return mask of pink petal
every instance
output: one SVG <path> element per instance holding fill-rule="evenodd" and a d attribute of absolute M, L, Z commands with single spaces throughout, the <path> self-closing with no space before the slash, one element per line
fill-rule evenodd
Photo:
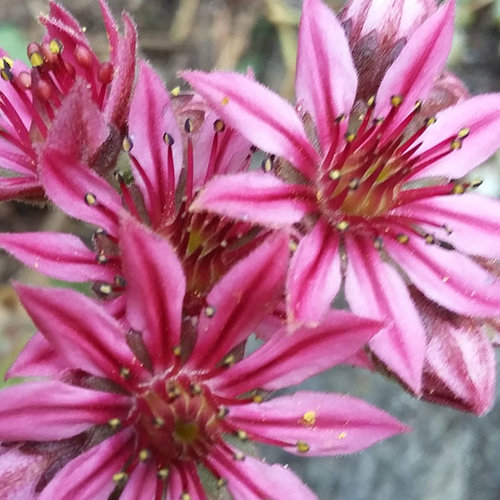
<path fill-rule="evenodd" d="M 147 500 L 151 500 L 155 499 L 158 480 L 157 471 L 155 461 L 151 460 L 144 462 L 139 462 L 135 467 L 127 482 L 125 487 L 120 496 L 120 500 L 135 500 L 140 499 Z"/>
<path fill-rule="evenodd" d="M 382 361 L 402 379 L 417 395 L 420 391 L 426 338 L 424 329 L 406 286 L 399 274 L 388 264 L 382 261 L 372 243 L 347 237 L 346 242 L 348 262 L 345 286 L 346 299 L 354 313 L 380 319 L 389 325 L 370 341 L 370 347 Z"/>
<path fill-rule="evenodd" d="M 40 441 L 57 440 L 73 436 L 95 424 L 104 424 L 112 418 L 122 418 L 126 416 L 130 406 L 130 401 L 128 397 L 76 387 L 57 381 L 39 381 L 21 384 L 1 390 L 2 405 L 0 407 L 0 439 L 7 441 Z"/>
<path fill-rule="evenodd" d="M 71 13 L 58 3 L 52 0 L 50 0 L 49 3 L 50 8 L 49 12 L 49 16 L 52 21 L 56 21 L 62 25 L 66 25 L 66 27 L 83 36 L 83 32 L 81 30 L 81 26 Z"/>
<path fill-rule="evenodd" d="M 115 20 L 108 4 L 105 0 L 98 0 L 102 15 L 110 48 L 110 58 L 113 65 L 114 65 L 118 62 L 118 56 L 119 32 Z"/>
<path fill-rule="evenodd" d="M 342 278 L 340 270 L 339 240 L 338 235 L 325 225 L 322 221 L 318 221 L 312 231 L 301 240 L 293 256 L 287 278 L 288 304 L 288 316 L 291 323 L 317 324 L 322 316 L 330 309 L 332 302 L 339 290 Z"/>
<path fill-rule="evenodd" d="M 129 120 L 129 133 L 133 146 L 131 152 L 135 157 L 145 173 L 154 192 L 145 184 L 141 176 L 132 165 L 136 182 L 144 196 L 148 213 L 160 212 L 174 202 L 175 193 L 168 191 L 168 182 L 175 184 L 173 179 L 168 179 L 168 147 L 164 140 L 164 134 L 168 133 L 174 139 L 173 154 L 176 182 L 180 173 L 183 159 L 183 152 L 181 136 L 168 94 L 161 79 L 146 62 L 141 61 L 139 65 L 139 77 L 131 104 Z"/>
<path fill-rule="evenodd" d="M 198 327 L 198 336 L 196 345 L 189 362 L 197 366 L 207 368 L 214 365 L 234 347 L 248 337 L 259 323 L 276 305 L 282 293 L 288 260 L 288 234 L 279 232 L 268 238 L 255 250 L 244 259 L 237 263 L 213 288 L 207 297 L 207 307 L 200 317 Z"/>
<path fill-rule="evenodd" d="M 341 115 L 349 115 L 353 104 L 357 86 L 357 74 L 352 60 L 349 46 L 343 30 L 339 22 L 331 10 L 321 0 L 305 0 L 303 7 L 303 12 L 300 24 L 298 47 L 296 82 L 296 89 L 297 99 L 312 115 L 317 130 L 322 151 L 326 154 L 335 135 L 336 119 Z"/>
<path fill-rule="evenodd" d="M 235 499 L 256 500 L 268 499 L 277 500 L 317 500 L 316 495 L 288 468 L 278 464 L 270 465 L 247 455 L 243 461 L 237 461 L 217 449 L 212 454 L 207 456 L 207 460 L 220 477 L 227 481 L 227 487 Z M 235 453 L 239 451 L 234 449 Z"/>
<path fill-rule="evenodd" d="M 37 332 L 27 343 L 7 372 L 5 378 L 6 380 L 13 377 L 48 376 L 56 376 L 68 369 L 68 365 L 65 359 L 40 332 Z"/>
<path fill-rule="evenodd" d="M 182 266 L 174 250 L 168 241 L 152 233 L 129 215 L 123 219 L 120 234 L 123 272 L 126 279 L 127 317 L 133 329 L 142 332 L 144 341 L 149 350 L 154 366 L 159 370 L 166 368 L 173 359 L 173 349 L 180 344 L 181 315 L 186 283 Z"/>
<path fill-rule="evenodd" d="M 191 205 L 190 210 L 198 211 L 205 210 L 249 222 L 260 224 L 274 228 L 287 226 L 299 221 L 306 213 L 314 208 L 315 204 L 311 201 L 303 200 L 304 194 L 308 195 L 307 188 L 303 186 L 286 183 L 272 175 L 261 172 L 248 172 L 231 175 L 217 176 L 213 180 L 203 187 Z"/>
<path fill-rule="evenodd" d="M 437 234 L 464 253 L 492 258 L 500 259 L 500 202 L 496 199 L 472 193 L 466 193 L 459 196 L 443 196 L 431 198 L 402 206 L 394 211 L 399 215 L 409 216 L 417 221 L 421 219 L 425 221 L 429 221 L 438 226 L 445 226 L 448 231 Z M 419 223 L 419 227 L 423 227 L 431 233 L 436 230 L 434 225 Z"/>
<path fill-rule="evenodd" d="M 114 63 L 114 75 L 110 87 L 109 93 L 104 111 L 105 116 L 108 122 L 114 124 L 120 132 L 125 128 L 127 117 L 128 119 L 130 101 L 135 74 L 137 34 L 135 24 L 127 14 L 123 14 L 123 21 L 125 28 L 125 35 L 119 39 L 118 46 L 113 46 L 116 42 L 113 31 L 110 40 L 114 43 L 110 46 L 111 58 Z M 111 33 L 108 29 L 108 37 Z"/>
<path fill-rule="evenodd" d="M 19 177 L 0 178 L 0 201 L 4 201 L 19 198 L 23 198 L 25 199 L 41 197 L 44 192 L 40 181 L 37 177 L 31 176 Z"/>
<path fill-rule="evenodd" d="M 227 396 L 232 397 L 257 388 L 275 390 L 298 384 L 308 378 L 347 360 L 368 342 L 380 329 L 380 323 L 355 316 L 343 311 L 332 311 L 324 316 L 322 323 L 316 328 L 300 328 L 290 333 L 285 330 L 274 334 L 272 338 L 259 349 L 213 379 L 212 383 Z"/>
<path fill-rule="evenodd" d="M 124 381 L 119 372 L 123 367 L 128 368 L 135 374 L 138 367 L 133 355 L 126 344 L 123 330 L 118 321 L 108 315 L 98 303 L 83 295 L 69 289 L 47 288 L 33 288 L 18 284 L 15 287 L 23 305 L 41 332 L 67 362 L 69 367 L 85 370 L 92 374 L 107 377 L 120 382 Z"/>
<path fill-rule="evenodd" d="M 386 249 L 403 269 L 410 279 L 425 295 L 444 307 L 461 314 L 479 317 L 495 316 L 500 313 L 500 279 L 485 270 L 468 257 L 457 252 L 444 249 L 435 245 L 427 245 L 423 238 L 412 237 L 407 245 L 387 240 Z"/>
<path fill-rule="evenodd" d="M 288 452 L 307 456 L 336 455 L 356 452 L 366 448 L 381 440 L 409 430 L 407 427 L 385 412 L 361 400 L 344 395 L 309 392 L 303 391 L 259 404 L 255 403 L 230 407 L 227 421 L 235 428 L 245 430 L 252 439 L 265 442 L 269 439 L 277 439 L 289 444 L 282 447 Z M 305 442 L 310 449 L 306 452 L 302 452 L 296 448 L 299 441 Z"/>
<path fill-rule="evenodd" d="M 112 478 L 114 474 L 119 473 L 130 455 L 133 444 L 129 431 L 124 430 L 94 447 L 70 462 L 58 472 L 43 490 L 37 500 L 71 499 L 92 500 L 107 500 L 116 485 Z"/>
<path fill-rule="evenodd" d="M 182 495 L 186 493 L 189 495 L 189 500 L 208 500 L 193 461 L 183 461 L 185 462 L 180 462 L 174 467 L 170 469 L 167 490 L 167 498 L 172 500 L 177 499 L 183 499 Z"/>
<path fill-rule="evenodd" d="M 417 156 L 426 151 L 447 138 L 456 136 L 461 129 L 470 129 L 470 133 L 462 142 L 462 148 L 453 151 L 448 155 L 434 162 L 416 175 L 414 179 L 430 176 L 444 176 L 454 178 L 459 178 L 465 175 L 475 167 L 489 158 L 500 146 L 500 138 L 498 132 L 500 125 L 500 94 L 484 94 L 470 98 L 440 112 L 436 114 L 437 121 L 425 131 L 421 138 L 422 144 L 413 156 Z"/>
<path fill-rule="evenodd" d="M 97 281 L 113 281 L 113 271 L 107 267 L 100 265 L 96 262 L 96 254 L 87 248 L 79 238 L 70 234 L 46 232 L 38 233 L 8 233 L 0 234 L 0 246 L 26 265 L 53 278 L 72 282 Z"/>
<path fill-rule="evenodd" d="M 197 71 L 185 71 L 180 74 L 206 99 L 229 125 L 238 130 L 257 146 L 265 151 L 286 158 L 306 176 L 314 176 L 319 159 L 317 154 L 307 138 L 303 125 L 292 106 L 266 87 L 243 75 L 227 72 L 219 72 L 205 73 Z"/>
<path fill-rule="evenodd" d="M 418 27 L 412 35 L 398 57 L 389 68 L 380 85 L 376 100 L 375 116 L 380 117 L 386 116 L 391 106 L 391 96 L 402 96 L 403 101 L 398 110 L 398 116 L 403 117 L 411 110 L 417 101 L 426 99 L 434 83 L 435 79 L 442 70 L 447 59 L 451 46 L 453 31 L 453 15 L 455 4 L 454 0 L 450 0 Z M 398 126 L 398 120 L 394 120 L 386 130 L 387 135 Z"/>

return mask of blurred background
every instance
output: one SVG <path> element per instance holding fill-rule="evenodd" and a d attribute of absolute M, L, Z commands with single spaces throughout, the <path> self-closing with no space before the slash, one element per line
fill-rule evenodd
<path fill-rule="evenodd" d="M 363 398 L 381 407 L 414 428 L 414 433 L 388 440 L 360 454 L 338 458 L 304 459 L 283 454 L 268 448 L 263 451 L 269 460 L 287 463 L 325 500 L 500 500 L 500 403 L 485 417 L 479 418 L 412 399 L 393 383 L 381 377 L 348 368 L 338 368 L 307 382 L 304 388 L 344 392 Z M 245 70 L 252 66 L 257 78 L 292 100 L 297 32 L 301 0 L 108 0 L 116 16 L 124 9 L 133 14 L 139 28 L 141 52 L 163 76 L 170 89 L 179 85 L 175 72 L 184 68 Z M 459 0 L 454 44 L 449 67 L 462 78 L 472 93 L 500 91 L 500 0 Z M 34 330 L 8 284 L 11 279 L 43 284 L 47 279 L 26 270 L 6 255 L 0 254 L 0 377 Z M 4 1 L 0 1 L 0 45 L 14 57 L 26 60 L 26 44 L 40 39 L 42 30 L 35 20 L 40 13 L 48 11 L 45 0 Z M 2 203 L 0 207 L 0 231 L 56 230 L 78 232 L 77 224 L 52 209 L 15 203 Z M 96 52 L 106 60 L 107 44 L 96 0 L 68 0 L 63 2 L 87 29 L 87 34 Z M 500 158 L 492 158 L 478 174 L 486 180 L 481 189 L 490 195 L 498 196 L 500 188 Z M 333 0 L 328 2 L 336 11 L 343 5 L 343 0 Z"/>

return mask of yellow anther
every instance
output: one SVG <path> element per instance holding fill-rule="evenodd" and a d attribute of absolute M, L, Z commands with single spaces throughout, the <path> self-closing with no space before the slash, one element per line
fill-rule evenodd
<path fill-rule="evenodd" d="M 457 135 L 457 136 L 459 139 L 463 139 L 467 137 L 470 133 L 470 128 L 463 128 L 461 129 L 460 129 Z"/>
<path fill-rule="evenodd" d="M 190 133 L 193 132 L 194 128 L 194 126 L 193 121 L 189 118 L 185 121 L 184 125 L 184 129 L 186 133 Z"/>
<path fill-rule="evenodd" d="M 221 488 L 227 485 L 227 480 L 223 478 L 219 478 L 218 480 L 217 478 L 217 487 Z"/>
<path fill-rule="evenodd" d="M 108 262 L 108 259 L 105 254 L 101 253 L 97 256 L 97 262 L 100 264 L 104 264 Z"/>
<path fill-rule="evenodd" d="M 235 362 L 235 358 L 233 354 L 230 354 L 224 359 L 223 364 L 226 366 L 232 366 Z"/>
<path fill-rule="evenodd" d="M 173 88 L 170 93 L 173 97 L 175 97 L 179 96 L 180 92 L 181 91 L 180 86 L 176 86 L 178 87 Z"/>
<path fill-rule="evenodd" d="M 301 453 L 305 453 L 309 451 L 310 450 L 310 446 L 304 441 L 300 440 L 296 443 L 297 452 L 298 451 Z"/>
<path fill-rule="evenodd" d="M 239 461 L 243 461 L 245 459 L 245 455 L 240 451 L 238 451 L 234 453 L 233 458 L 234 460 Z"/>
<path fill-rule="evenodd" d="M 173 348 L 173 352 L 174 356 L 179 357 L 181 355 L 182 351 L 180 346 L 176 346 Z"/>
<path fill-rule="evenodd" d="M 165 132 L 163 135 L 163 139 L 165 143 L 169 146 L 173 146 L 175 142 L 174 138 L 169 133 Z"/>
<path fill-rule="evenodd" d="M 350 181 L 348 185 L 349 189 L 354 191 L 358 189 L 360 184 L 360 180 L 358 179 L 354 179 Z"/>
<path fill-rule="evenodd" d="M 92 206 L 96 205 L 97 201 L 97 199 L 95 195 L 91 193 L 86 193 L 84 198 L 85 202 L 87 205 Z"/>
<path fill-rule="evenodd" d="M 226 96 L 224 96 L 221 100 L 221 104 L 224 106 L 226 106 L 229 102 L 229 98 Z"/>
<path fill-rule="evenodd" d="M 229 409 L 227 407 L 223 406 L 220 406 L 217 412 L 217 418 L 221 419 L 225 418 L 228 414 L 229 413 Z"/>
<path fill-rule="evenodd" d="M 354 141 L 356 138 L 356 134 L 354 133 L 347 133 L 345 138 L 346 140 L 346 142 L 350 143 Z"/>
<path fill-rule="evenodd" d="M 340 221 L 336 226 L 337 230 L 341 231 L 342 232 L 346 231 L 349 227 L 349 222 L 345 221 Z"/>
<path fill-rule="evenodd" d="M 300 421 L 304 426 L 309 427 L 314 425 L 316 421 L 316 412 L 312 410 L 311 410 L 304 413 Z"/>
<path fill-rule="evenodd" d="M 341 123 L 346 119 L 346 115 L 343 113 L 341 114 L 335 118 L 335 122 L 340 123 Z"/>
<path fill-rule="evenodd" d="M 338 180 L 341 176 L 341 174 L 340 170 L 336 169 L 332 170 L 331 170 L 328 175 L 331 180 L 334 181 Z"/>
<path fill-rule="evenodd" d="M 470 185 L 472 188 L 476 188 L 482 185 L 483 184 L 483 180 L 481 179 L 475 179 L 470 182 Z"/>
<path fill-rule="evenodd" d="M 122 147 L 123 151 L 129 153 L 133 146 L 132 142 L 129 137 L 125 137 L 122 142 Z"/>
<path fill-rule="evenodd" d="M 461 149 L 462 145 L 462 140 L 458 138 L 451 142 L 450 147 L 451 150 L 457 150 Z"/>
<path fill-rule="evenodd" d="M 184 492 L 181 496 L 181 500 L 191 500 L 191 497 L 189 493 Z"/>
<path fill-rule="evenodd" d="M 43 65 L 44 61 L 42 55 L 38 52 L 34 51 L 30 56 L 30 62 L 33 67 L 39 67 Z"/>
<path fill-rule="evenodd" d="M 402 104 L 403 100 L 403 97 L 400 95 L 396 95 L 392 96 L 390 101 L 392 106 L 394 107 L 398 107 Z"/>
<path fill-rule="evenodd" d="M 111 294 L 113 290 L 112 289 L 111 285 L 107 284 L 104 283 L 99 286 L 98 290 L 101 294 L 106 295 L 107 295 Z"/>
<path fill-rule="evenodd" d="M 427 127 L 435 123 L 436 123 L 437 120 L 435 116 L 427 118 L 425 122 L 425 126 Z"/>
<path fill-rule="evenodd" d="M 248 435 L 246 431 L 242 430 L 238 430 L 237 433 L 237 437 L 242 441 L 246 441 L 248 439 Z"/>
<path fill-rule="evenodd" d="M 150 456 L 150 453 L 148 449 L 142 449 L 139 453 L 139 460 L 143 462 L 147 460 Z"/>
<path fill-rule="evenodd" d="M 316 193 L 316 197 L 317 201 L 319 201 L 323 198 L 323 194 L 321 190 L 318 190 Z"/>
<path fill-rule="evenodd" d="M 424 238 L 426 243 L 429 244 L 433 244 L 435 243 L 435 239 L 434 235 L 430 234 L 426 234 Z"/>
<path fill-rule="evenodd" d="M 454 194 L 463 194 L 465 191 L 465 186 L 462 184 L 455 184 L 452 190 L 453 195 Z"/>
<path fill-rule="evenodd" d="M 341 432 L 337 435 L 338 440 L 339 439 L 345 439 L 347 436 L 347 432 L 343 431 Z"/>
<path fill-rule="evenodd" d="M 195 383 L 194 383 L 190 385 L 191 393 L 194 395 L 200 395 L 202 392 L 202 388 L 199 384 Z"/>
<path fill-rule="evenodd" d="M 219 119 L 215 120 L 213 125 L 215 133 L 220 133 L 224 131 L 225 129 L 225 123 L 223 120 Z"/>
<path fill-rule="evenodd" d="M 423 103 L 421 100 L 419 100 L 415 102 L 413 109 L 414 112 L 419 112 L 421 110 Z"/>
<path fill-rule="evenodd" d="M 159 469 L 157 472 L 157 477 L 162 480 L 164 481 L 168 478 L 169 474 L 169 469 L 167 468 L 162 468 L 164 469 Z"/>
<path fill-rule="evenodd" d="M 118 483 L 119 482 L 126 480 L 128 477 L 128 475 L 124 472 L 120 472 L 113 475 L 113 481 Z"/>
<path fill-rule="evenodd" d="M 375 103 L 375 96 L 371 96 L 367 101 L 366 103 L 369 108 L 374 107 Z"/>
<path fill-rule="evenodd" d="M 120 376 L 123 378 L 128 378 L 130 375 L 130 369 L 126 367 L 122 367 L 120 370 Z"/>
<path fill-rule="evenodd" d="M 212 306 L 207 306 L 205 309 L 205 314 L 208 318 L 212 318 L 215 314 L 215 308 Z"/>
<path fill-rule="evenodd" d="M 159 417 L 154 417 L 152 420 L 154 427 L 159 428 L 163 427 L 165 424 L 165 422 L 163 418 Z"/>
<path fill-rule="evenodd" d="M 396 236 L 398 242 L 402 244 L 407 244 L 409 241 L 409 236 L 405 234 L 398 234 L 397 237 Z"/>
<path fill-rule="evenodd" d="M 5 56 L 0 59 L 0 69 L 11 69 L 13 66 L 13 60 Z"/>
<path fill-rule="evenodd" d="M 61 42 L 60 41 L 56 39 L 52 39 L 49 43 L 49 49 L 52 54 L 59 54 L 62 52 L 63 46 Z"/>
<path fill-rule="evenodd" d="M 121 420 L 117 418 L 113 418 L 108 421 L 108 425 L 113 429 L 114 429 L 118 428 L 121 424 Z"/>
<path fill-rule="evenodd" d="M 271 172 L 271 171 L 273 167 L 273 163 L 271 159 L 272 158 L 267 157 L 262 163 L 262 167 L 263 171 L 267 173 Z"/>
<path fill-rule="evenodd" d="M 254 394 L 252 398 L 253 402 L 259 404 L 263 402 L 263 397 L 261 395 L 257 394 Z"/>

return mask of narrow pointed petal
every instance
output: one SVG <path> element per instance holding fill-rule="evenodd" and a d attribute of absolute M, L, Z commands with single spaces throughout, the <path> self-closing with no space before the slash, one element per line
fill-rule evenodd
<path fill-rule="evenodd" d="M 123 219 L 121 229 L 122 263 L 124 276 L 127 282 L 126 294 L 127 304 L 127 317 L 133 329 L 141 332 L 145 343 L 149 350 L 154 366 L 159 370 L 166 368 L 174 356 L 173 349 L 180 344 L 181 315 L 186 283 L 182 266 L 174 250 L 167 240 L 154 234 L 128 215 Z"/>
<path fill-rule="evenodd" d="M 108 4 L 105 0 L 98 0 L 102 15 L 110 48 L 110 60 L 114 66 L 118 60 L 118 54 L 117 54 L 119 39 L 119 31 L 112 13 Z"/>
<path fill-rule="evenodd" d="M 275 500 L 285 499 L 290 500 L 317 500 L 316 496 L 290 469 L 277 464 L 270 465 L 247 455 L 243 461 L 236 461 L 219 450 L 208 456 L 207 460 L 220 477 L 227 481 L 227 487 L 235 499 L 262 500 L 263 498 Z M 235 454 L 240 450 L 234 449 Z"/>
<path fill-rule="evenodd" d="M 200 481 L 196 468 L 192 462 L 181 462 L 175 467 L 170 469 L 167 490 L 168 491 L 167 498 L 170 499 L 184 499 L 183 494 L 189 494 L 189 500 L 207 500 L 204 488 Z"/>
<path fill-rule="evenodd" d="M 30 198 L 35 198 L 43 196 L 43 188 L 39 179 L 34 176 L 24 176 L 20 177 L 0 178 L 0 201 L 5 201 L 17 198 L 29 199 Z"/>
<path fill-rule="evenodd" d="M 288 234 L 279 232 L 267 239 L 245 259 L 237 263 L 214 287 L 207 297 L 207 307 L 200 317 L 197 342 L 189 362 L 196 366 L 209 367 L 214 365 L 234 347 L 246 339 L 265 316 L 272 311 L 279 299 L 283 289 L 288 259 Z"/>
<path fill-rule="evenodd" d="M 342 311 L 332 311 L 324 316 L 322 323 L 316 328 L 300 328 L 290 333 L 285 330 L 275 333 L 272 338 L 256 351 L 213 379 L 213 383 L 225 394 L 235 396 L 257 388 L 263 388 L 267 390 L 276 390 L 297 384 L 308 378 L 347 360 L 366 344 L 380 330 L 381 324 L 375 321 L 364 319 Z"/>
<path fill-rule="evenodd" d="M 126 416 L 130 405 L 129 398 L 119 395 L 91 390 L 69 385 L 58 381 L 37 381 L 10 387 L 1 391 L 2 404 L 0 408 L 0 440 L 5 441 L 42 441 L 57 440 L 73 436 L 95 424 L 104 424 L 112 418 Z"/>
<path fill-rule="evenodd" d="M 82 32 L 81 31 L 81 27 L 77 20 L 73 16 L 73 15 L 60 4 L 52 0 L 50 0 L 49 3 L 50 8 L 49 12 L 49 16 L 52 20 L 60 22 L 63 25 L 65 25 L 73 30 L 78 33 Z"/>
<path fill-rule="evenodd" d="M 463 253 L 491 258 L 500 259 L 500 202 L 496 199 L 472 193 L 466 193 L 459 196 L 447 196 L 435 197 L 405 205 L 393 211 L 399 215 L 411 216 L 415 221 L 420 218 L 425 221 L 431 221 L 440 226 L 445 226 L 448 230 L 444 239 Z M 420 227 L 427 228 L 429 232 L 435 231 L 435 227 L 421 223 Z"/>
<path fill-rule="evenodd" d="M 132 152 L 149 180 L 154 192 L 150 192 L 139 174 L 135 172 L 135 179 L 145 199 L 146 206 L 149 213 L 153 213 L 155 208 L 158 212 L 164 209 L 163 205 L 174 201 L 165 199 L 167 186 L 168 164 L 168 148 L 164 140 L 164 134 L 168 133 L 174 141 L 173 152 L 176 182 L 182 166 L 183 151 L 181 136 L 168 94 L 161 79 L 146 62 L 141 61 L 139 65 L 139 73 L 138 80 L 131 104 L 129 123 L 129 134 L 133 145 Z"/>
<path fill-rule="evenodd" d="M 346 298 L 353 313 L 379 319 L 388 325 L 370 341 L 370 347 L 382 361 L 404 381 L 416 394 L 420 393 L 426 339 L 425 330 L 405 284 L 394 268 L 382 261 L 372 243 L 350 238 L 345 241 L 348 259 L 345 288 Z"/>
<path fill-rule="evenodd" d="M 288 315 L 290 323 L 318 324 L 321 318 L 330 308 L 332 302 L 339 290 L 342 278 L 340 270 L 339 240 L 338 235 L 333 232 L 320 220 L 316 224 L 312 231 L 301 240 L 292 258 L 287 278 L 288 306 Z"/>
<path fill-rule="evenodd" d="M 0 234 L 0 246 L 26 265 L 53 278 L 73 282 L 80 282 L 98 280 L 112 282 L 114 273 L 108 268 L 98 264 L 96 260 L 96 254 L 86 247 L 80 239 L 74 235 L 48 232 L 38 233 L 8 233 Z"/>
<path fill-rule="evenodd" d="M 342 394 L 332 394 L 302 391 L 288 396 L 280 397 L 267 402 L 230 407 L 227 419 L 235 428 L 244 429 L 252 439 L 266 441 L 266 438 L 277 438 L 291 444 L 283 448 L 290 453 L 311 456 L 337 455 L 357 452 L 370 446 L 379 441 L 409 430 L 400 422 L 385 412 L 361 400 Z M 298 442 L 303 442 L 308 446 L 308 451 L 302 451 L 296 447 Z"/>
<path fill-rule="evenodd" d="M 5 378 L 6 380 L 13 377 L 52 376 L 57 376 L 69 368 L 65 359 L 40 332 L 37 332 L 27 343 L 7 372 Z"/>
<path fill-rule="evenodd" d="M 414 179 L 430 176 L 444 176 L 454 178 L 459 178 L 465 175 L 477 166 L 489 158 L 500 146 L 500 138 L 498 132 L 500 125 L 500 94 L 484 94 L 470 98 L 440 112 L 436 116 L 437 121 L 426 130 L 421 138 L 422 144 L 415 154 L 417 156 L 449 137 L 455 136 L 462 130 L 468 129 L 469 133 L 462 141 L 461 148 L 434 162 L 416 175 Z"/>
<path fill-rule="evenodd" d="M 199 92 L 230 126 L 238 130 L 257 146 L 265 151 L 286 158 L 305 175 L 311 177 L 315 175 L 315 165 L 320 161 L 317 154 L 307 138 L 304 128 L 297 114 L 291 105 L 269 89 L 247 77 L 236 73 L 220 72 L 205 73 L 197 71 L 185 71 L 180 74 Z"/>
<path fill-rule="evenodd" d="M 18 284 L 15 287 L 23 305 L 41 332 L 67 362 L 69 367 L 85 370 L 92 374 L 107 377 L 119 382 L 123 380 L 120 374 L 121 368 L 136 366 L 133 355 L 124 340 L 124 332 L 118 321 L 108 315 L 98 303 L 81 294 L 69 289 L 63 289 L 33 288 Z"/>
<path fill-rule="evenodd" d="M 357 86 L 357 74 L 351 56 L 349 45 L 343 29 L 333 12 L 321 0 L 308 0 L 304 2 L 303 13 L 300 24 L 298 46 L 296 82 L 296 91 L 297 99 L 312 115 L 318 133 L 322 151 L 326 154 L 334 136 L 335 119 L 341 115 L 349 115 L 353 104 Z"/>
<path fill-rule="evenodd" d="M 307 191 L 305 187 L 286 183 L 272 175 L 259 172 L 249 172 L 231 175 L 218 176 L 202 188 L 189 209 L 196 211 L 208 211 L 254 223 L 277 228 L 290 225 L 300 221 L 306 213 L 314 208 L 313 202 L 301 198 Z"/>
<path fill-rule="evenodd" d="M 375 111 L 375 116 L 384 118 L 390 109 L 392 96 L 401 96 L 403 101 L 398 110 L 398 116 L 405 116 L 413 107 L 417 101 L 426 99 L 433 86 L 435 79 L 444 68 L 451 46 L 453 31 L 454 8 L 455 4 L 454 0 L 449 0 L 446 4 L 440 7 L 437 12 L 430 16 L 412 35 L 398 57 L 389 68 L 381 83 L 376 97 L 377 103 Z M 397 122 L 393 122 L 385 132 L 389 134 L 397 126 Z"/>
<path fill-rule="evenodd" d="M 151 500 L 155 499 L 158 479 L 156 466 L 154 460 L 150 460 L 145 462 L 140 462 L 134 469 L 123 491 L 120 496 L 120 500 L 135 500 L 139 499 L 147 500 Z"/>
<path fill-rule="evenodd" d="M 437 246 L 426 244 L 423 238 L 411 238 L 408 244 L 404 245 L 391 241 L 386 241 L 386 249 L 393 258 L 405 271 L 410 279 L 426 296 L 450 310 L 465 315 L 480 317 L 497 316 L 500 312 L 500 279 L 487 271 L 468 257 L 455 251 L 450 251 Z"/>
<path fill-rule="evenodd" d="M 37 500 L 49 500 L 69 498 L 95 500 L 106 500 L 117 485 L 113 480 L 113 475 L 120 471 L 129 457 L 133 444 L 129 431 L 125 430 L 108 439 L 107 439 L 70 462 L 60 470 L 42 491 Z"/>
<path fill-rule="evenodd" d="M 104 114 L 108 122 L 114 124 L 120 132 L 124 129 L 129 112 L 130 100 L 135 74 L 137 34 L 135 24 L 127 14 L 123 14 L 123 20 L 125 31 L 124 36 L 119 39 L 118 46 L 111 45 L 110 48 L 112 62 L 114 59 L 114 76 L 110 86 L 109 94 L 104 111 Z M 111 32 L 112 36 L 109 40 L 115 42 L 113 32 Z M 111 34 L 108 29 L 108 36 Z"/>

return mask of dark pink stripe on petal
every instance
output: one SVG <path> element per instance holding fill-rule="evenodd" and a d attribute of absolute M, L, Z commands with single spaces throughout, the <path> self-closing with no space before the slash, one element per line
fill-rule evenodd
<path fill-rule="evenodd" d="M 127 482 L 126 486 L 120 496 L 120 500 L 154 500 L 157 488 L 158 481 L 162 481 L 158 477 L 156 464 L 154 460 L 149 460 L 145 462 L 139 462 L 135 467 Z"/>

